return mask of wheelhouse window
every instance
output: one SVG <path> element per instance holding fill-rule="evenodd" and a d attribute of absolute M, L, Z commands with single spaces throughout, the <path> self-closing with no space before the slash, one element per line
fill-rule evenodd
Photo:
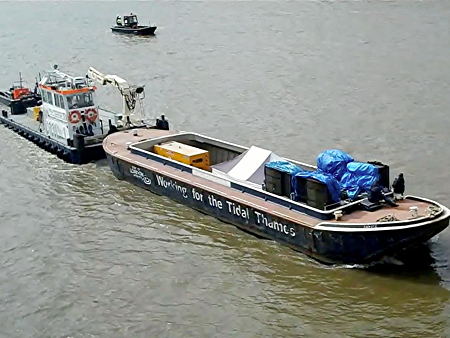
<path fill-rule="evenodd" d="M 64 106 L 64 100 L 62 95 L 56 94 L 55 95 L 55 105 L 59 107 L 60 108 L 64 108 L 62 109 L 66 108 Z"/>
<path fill-rule="evenodd" d="M 66 96 L 68 104 L 69 109 L 73 109 L 82 108 L 94 105 L 92 92 L 86 92 L 88 93 L 84 93 L 69 95 Z"/>
<path fill-rule="evenodd" d="M 47 103 L 51 104 L 52 105 L 54 104 L 53 97 L 52 93 L 48 91 L 46 92 L 47 96 Z"/>
<path fill-rule="evenodd" d="M 47 102 L 47 99 L 46 92 L 42 90 L 40 90 L 40 92 L 42 99 L 43 102 Z"/>
<path fill-rule="evenodd" d="M 136 25 L 138 22 L 137 16 L 125 16 L 124 19 L 124 24 L 127 25 Z"/>

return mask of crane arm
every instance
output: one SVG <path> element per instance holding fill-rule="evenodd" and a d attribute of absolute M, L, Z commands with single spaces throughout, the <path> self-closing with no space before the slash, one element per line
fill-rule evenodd
<path fill-rule="evenodd" d="M 116 75 L 104 74 L 92 67 L 90 67 L 87 73 L 87 77 L 100 83 L 103 85 L 111 85 L 118 89 L 119 92 L 122 97 L 123 104 L 123 108 L 122 115 L 128 117 L 133 114 L 136 107 L 137 100 L 144 98 L 144 88 L 140 86 L 132 86 L 125 80 Z"/>

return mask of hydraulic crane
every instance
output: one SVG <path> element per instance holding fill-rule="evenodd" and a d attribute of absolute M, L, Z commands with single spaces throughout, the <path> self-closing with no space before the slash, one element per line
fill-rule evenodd
<path fill-rule="evenodd" d="M 87 77 L 100 83 L 103 85 L 111 85 L 117 88 L 119 92 L 122 97 L 122 116 L 126 119 L 126 123 L 130 125 L 130 117 L 133 117 L 138 102 L 141 102 L 145 97 L 144 86 L 139 86 L 131 85 L 125 80 L 116 75 L 104 74 L 92 67 L 90 67 L 87 73 Z"/>

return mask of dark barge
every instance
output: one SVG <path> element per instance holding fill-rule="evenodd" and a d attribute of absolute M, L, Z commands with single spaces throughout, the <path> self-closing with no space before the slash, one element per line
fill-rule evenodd
<path fill-rule="evenodd" d="M 256 235 L 281 242 L 322 262 L 332 264 L 366 264 L 411 248 L 426 241 L 446 228 L 449 223 L 450 212 L 446 207 L 434 201 L 412 196 L 406 196 L 396 202 L 396 207 L 383 202 L 370 203 L 365 193 L 352 200 L 348 199 L 326 206 L 317 204 L 317 196 L 313 196 L 305 201 L 300 201 L 269 191 L 271 187 L 265 186 L 270 177 L 261 178 L 261 168 L 254 167 L 261 150 L 255 150 L 193 133 L 142 129 L 142 130 L 118 132 L 107 137 L 103 143 L 109 165 L 115 176 L 159 195 L 167 196 L 173 200 L 210 215 Z M 186 156 L 177 158 L 174 144 L 178 147 L 186 146 L 206 150 L 210 157 L 209 170 L 186 162 Z M 316 167 L 290 160 L 291 164 L 310 170 Z M 201 152 L 189 151 L 191 155 L 201 156 Z M 312 190 L 307 193 L 315 195 L 317 191 Z M 166 150 L 160 151 L 160 147 L 166 145 Z M 265 161 L 272 159 L 270 154 Z"/>

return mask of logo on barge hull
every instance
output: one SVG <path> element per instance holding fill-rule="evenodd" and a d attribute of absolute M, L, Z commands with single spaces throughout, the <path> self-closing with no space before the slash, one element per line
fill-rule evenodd
<path fill-rule="evenodd" d="M 145 184 L 147 185 L 151 185 L 152 183 L 151 179 L 142 172 L 141 169 L 138 168 L 134 166 L 133 165 L 130 169 L 130 174 L 136 178 L 140 180 Z"/>

